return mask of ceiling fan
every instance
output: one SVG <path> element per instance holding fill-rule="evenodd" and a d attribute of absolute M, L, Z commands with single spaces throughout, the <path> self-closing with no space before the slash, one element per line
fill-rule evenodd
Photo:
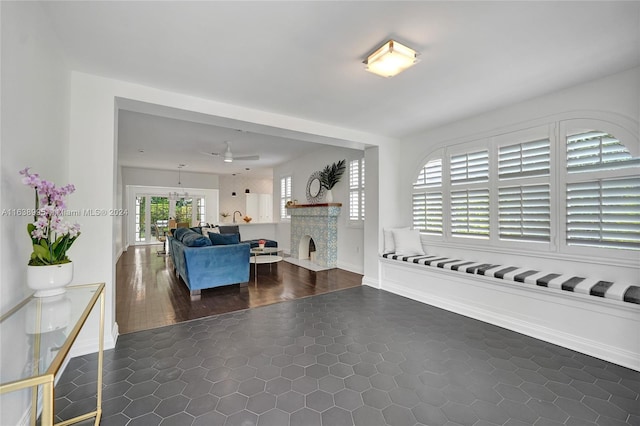
<path fill-rule="evenodd" d="M 223 161 L 227 163 L 231 163 L 235 160 L 242 161 L 252 161 L 261 159 L 259 155 L 245 156 L 234 156 L 231 150 L 230 142 L 226 141 L 227 147 L 224 153 L 214 152 L 208 152 L 205 154 L 211 155 L 215 157 L 223 157 Z"/>

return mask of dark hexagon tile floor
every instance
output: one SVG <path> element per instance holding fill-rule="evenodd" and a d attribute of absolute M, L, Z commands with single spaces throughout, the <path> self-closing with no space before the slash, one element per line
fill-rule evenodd
<path fill-rule="evenodd" d="M 515 425 L 640 425 L 640 373 L 542 341 L 368 287 L 359 287 L 259 308 L 200 319 L 176 325 L 119 336 L 116 348 L 105 352 L 102 425 L 258 426 L 429 425 Z M 95 402 L 96 353 L 72 359 L 56 388 L 56 418 L 60 421 L 89 410 Z"/>

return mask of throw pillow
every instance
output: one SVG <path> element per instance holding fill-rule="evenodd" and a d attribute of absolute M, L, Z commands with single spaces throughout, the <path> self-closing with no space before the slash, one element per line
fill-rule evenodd
<path fill-rule="evenodd" d="M 420 238 L 420 234 L 418 230 L 404 229 L 396 229 L 392 231 L 395 245 L 395 254 L 406 256 L 410 256 L 425 255 Z"/>
<path fill-rule="evenodd" d="M 197 247 L 212 246 L 210 239 L 194 231 L 191 231 L 184 234 L 182 238 L 182 242 L 185 246 L 190 247 Z"/>
<path fill-rule="evenodd" d="M 199 234 L 203 235 L 202 231 L 202 227 L 190 227 L 192 228 L 188 228 L 195 232 L 199 233 Z"/>
<path fill-rule="evenodd" d="M 174 239 L 175 237 L 178 241 L 182 241 L 182 237 L 183 237 L 185 233 L 192 232 L 189 228 L 177 228 L 173 233 Z"/>
<path fill-rule="evenodd" d="M 202 229 L 202 233 L 203 235 L 208 237 L 208 234 L 211 233 L 219 233 L 219 232 L 218 228 L 210 227 L 203 227 Z"/>
<path fill-rule="evenodd" d="M 222 245 L 239 244 L 240 240 L 239 238 L 239 234 L 227 234 L 209 233 L 209 237 L 211 241 L 212 245 Z"/>
<path fill-rule="evenodd" d="M 393 230 L 409 230 L 409 227 L 404 227 L 402 228 L 389 228 L 383 229 L 384 239 L 384 249 L 383 254 L 389 253 L 393 253 L 396 251 L 396 247 L 394 239 Z"/>

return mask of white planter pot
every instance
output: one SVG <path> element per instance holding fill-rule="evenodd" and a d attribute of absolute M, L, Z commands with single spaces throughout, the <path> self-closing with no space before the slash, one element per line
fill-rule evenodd
<path fill-rule="evenodd" d="M 328 189 L 325 194 L 325 199 L 327 203 L 332 203 L 333 201 L 333 199 L 332 190 Z"/>
<path fill-rule="evenodd" d="M 69 262 L 64 264 L 41 266 L 27 266 L 27 281 L 28 287 L 35 291 L 34 297 L 47 297 L 61 294 L 66 291 L 66 285 L 72 281 L 73 275 L 73 263 Z"/>

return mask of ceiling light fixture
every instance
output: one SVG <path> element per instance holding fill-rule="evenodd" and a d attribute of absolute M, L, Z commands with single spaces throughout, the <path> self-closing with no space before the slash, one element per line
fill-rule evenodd
<path fill-rule="evenodd" d="M 409 68 L 419 61 L 417 58 L 418 53 L 412 49 L 394 40 L 389 40 L 368 57 L 363 63 L 366 64 L 366 70 L 375 74 L 385 77 L 392 77 Z"/>
<path fill-rule="evenodd" d="M 169 195 L 169 199 L 172 200 L 184 199 L 189 197 L 189 195 L 187 191 L 181 192 L 176 192 L 178 191 L 174 192 L 170 192 Z M 182 187 L 181 178 L 181 169 L 187 165 L 185 164 L 179 164 L 178 167 L 178 188 L 183 189 Z"/>

